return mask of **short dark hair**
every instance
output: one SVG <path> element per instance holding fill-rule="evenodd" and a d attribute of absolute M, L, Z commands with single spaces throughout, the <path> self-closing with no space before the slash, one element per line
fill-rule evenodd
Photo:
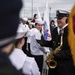
<path fill-rule="evenodd" d="M 37 14 L 34 14 L 34 18 L 36 18 Z"/>
<path fill-rule="evenodd" d="M 51 20 L 51 22 L 56 22 L 53 20 Z"/>

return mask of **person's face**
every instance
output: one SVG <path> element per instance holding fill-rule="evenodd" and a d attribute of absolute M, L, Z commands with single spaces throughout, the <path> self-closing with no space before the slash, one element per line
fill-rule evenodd
<path fill-rule="evenodd" d="M 52 22 L 52 25 L 54 25 L 54 22 Z"/>
<path fill-rule="evenodd" d="M 57 19 L 58 27 L 62 28 L 66 23 L 66 21 L 67 17 L 62 17 L 61 19 Z"/>
<path fill-rule="evenodd" d="M 23 20 L 22 23 L 25 24 L 26 24 L 26 21 Z"/>
<path fill-rule="evenodd" d="M 30 24 L 29 26 L 30 30 L 32 28 L 32 24 Z"/>
<path fill-rule="evenodd" d="M 38 30 L 41 30 L 43 25 L 41 24 L 37 24 L 36 27 Z"/>
<path fill-rule="evenodd" d="M 53 23 L 52 21 L 50 25 L 54 25 L 54 21 Z"/>

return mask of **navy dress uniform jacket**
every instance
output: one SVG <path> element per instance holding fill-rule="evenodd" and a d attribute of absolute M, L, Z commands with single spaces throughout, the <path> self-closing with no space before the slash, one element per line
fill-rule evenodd
<path fill-rule="evenodd" d="M 57 67 L 54 69 L 49 69 L 49 75 L 75 75 L 74 70 L 75 72 L 74 67 L 72 57 L 70 50 L 70 48 L 68 44 L 68 27 L 66 27 L 64 28 L 63 39 L 63 44 L 61 50 L 60 49 L 59 53 L 57 53 L 54 57 L 54 59 L 57 63 Z M 51 41 L 45 41 L 44 39 L 44 42 L 42 37 L 42 41 L 38 40 L 37 39 L 38 44 L 39 42 L 41 46 L 45 46 L 50 47 L 54 50 L 60 45 L 60 39 L 61 35 L 59 34 L 58 36 L 57 28 L 56 28 L 53 30 L 52 39 Z"/>
<path fill-rule="evenodd" d="M 54 56 L 54 58 L 57 63 L 57 67 L 54 69 L 49 69 L 49 75 L 75 75 L 74 71 L 74 67 L 72 57 L 70 50 L 70 48 L 68 44 L 68 27 L 65 27 L 64 29 L 63 40 L 63 44 L 61 49 L 59 53 Z M 53 41 L 52 39 L 52 45 L 51 45 L 54 51 L 60 44 L 60 37 L 62 36 L 58 35 L 57 29 L 56 27 L 54 31 L 53 32 L 52 37 Z"/>

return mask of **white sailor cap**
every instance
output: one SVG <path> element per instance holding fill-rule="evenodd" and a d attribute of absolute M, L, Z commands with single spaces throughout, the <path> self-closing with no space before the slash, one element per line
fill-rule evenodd
<path fill-rule="evenodd" d="M 57 10 L 56 12 L 56 16 L 59 20 L 60 19 L 63 17 L 68 17 L 69 16 L 69 12 L 65 10 Z"/>
<path fill-rule="evenodd" d="M 26 18 L 21 18 L 25 21 L 28 21 L 28 19 Z"/>
<path fill-rule="evenodd" d="M 35 19 L 35 23 L 42 24 L 44 24 L 44 21 L 40 19 Z"/>
<path fill-rule="evenodd" d="M 32 22 L 30 22 L 28 23 L 34 26 L 36 24 Z"/>
<path fill-rule="evenodd" d="M 17 31 L 17 35 L 15 39 L 20 39 L 20 38 L 24 37 L 25 33 L 26 33 L 24 25 L 22 25 L 20 24 Z"/>

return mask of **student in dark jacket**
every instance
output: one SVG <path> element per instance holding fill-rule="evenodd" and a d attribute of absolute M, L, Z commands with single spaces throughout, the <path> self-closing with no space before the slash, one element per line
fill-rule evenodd
<path fill-rule="evenodd" d="M 22 4 L 21 0 L 0 0 L 0 75 L 23 75 L 21 72 L 21 71 L 16 70 L 16 69 L 11 63 L 8 57 L 12 51 L 14 47 L 15 39 L 14 41 L 16 34 L 19 22 L 19 12 L 22 6 Z"/>
<path fill-rule="evenodd" d="M 51 36 L 55 27 L 56 29 L 55 22 L 54 20 L 53 20 L 50 21 L 50 24 Z"/>

